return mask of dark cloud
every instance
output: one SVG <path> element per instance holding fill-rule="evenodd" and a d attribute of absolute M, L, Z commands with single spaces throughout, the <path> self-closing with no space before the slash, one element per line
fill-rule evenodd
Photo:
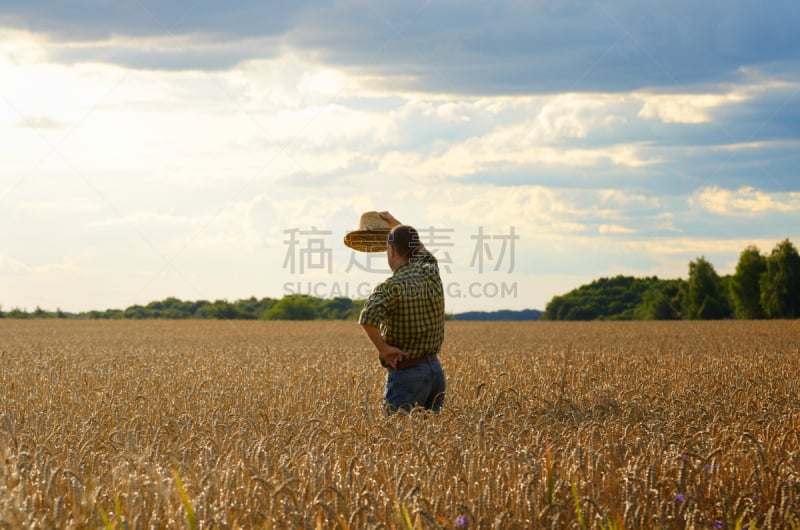
<path fill-rule="evenodd" d="M 58 40 L 71 41 L 89 41 L 106 39 L 114 35 L 145 37 L 204 33 L 215 34 L 231 39 L 273 35 L 282 33 L 292 26 L 295 14 L 303 8 L 302 2 L 266 2 L 254 0 L 237 0 L 223 3 L 212 0 L 122 0 L 111 2 L 96 0 L 8 0 L 0 10 L 0 25 L 10 25 L 49 35 Z"/>
<path fill-rule="evenodd" d="M 719 122 L 725 137 L 730 143 L 772 141 L 800 138 L 800 84 L 785 90 L 776 91 L 767 95 L 739 105 L 733 105 L 721 110 L 714 115 L 715 121 Z"/>
<path fill-rule="evenodd" d="M 271 2 L 244 0 L 223 3 L 210 0 L 128 0 L 119 2 L 31 0 L 6 2 L 0 13 L 0 25 L 26 28 L 60 40 L 83 41 L 101 40 L 113 36 L 213 35 L 226 51 L 215 53 L 203 47 L 202 54 L 188 49 L 112 53 L 97 49 L 98 59 L 134 67 L 178 69 L 192 68 L 229 68 L 241 60 L 273 54 L 273 49 L 256 46 L 229 46 L 232 42 L 256 39 L 277 39 L 301 53 L 306 52 L 342 67 L 387 76 L 399 87 L 470 94 L 533 93 L 566 91 L 618 91 L 657 86 L 678 86 L 733 78 L 740 67 L 782 64 L 795 70 L 800 52 L 800 39 L 795 38 L 796 21 L 800 18 L 800 4 L 794 0 L 778 0 L 768 3 L 682 0 L 656 3 L 633 0 L 609 0 L 598 2 L 559 0 L 481 2 L 427 1 Z M 84 49 L 80 56 L 62 54 L 63 59 L 88 59 L 92 49 Z"/>

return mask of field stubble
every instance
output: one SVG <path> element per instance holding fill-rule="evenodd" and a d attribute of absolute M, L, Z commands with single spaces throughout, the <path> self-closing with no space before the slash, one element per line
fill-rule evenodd
<path fill-rule="evenodd" d="M 448 379 L 448 396 L 441 414 L 383 415 L 380 405 L 384 373 L 368 340 L 354 322 L 6 321 L 0 324 L 0 528 L 459 528 L 800 528 L 800 322 L 490 323 L 448 322 L 442 360 Z"/>

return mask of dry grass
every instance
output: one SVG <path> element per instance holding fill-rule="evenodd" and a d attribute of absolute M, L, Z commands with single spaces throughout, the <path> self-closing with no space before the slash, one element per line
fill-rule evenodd
<path fill-rule="evenodd" d="M 463 515 L 471 528 L 800 528 L 800 322 L 628 323 L 448 323 L 443 360 L 450 390 L 443 412 L 434 418 L 422 413 L 385 418 L 380 409 L 383 375 L 367 339 L 355 323 L 0 321 L 0 528 L 436 528 L 456 528 L 456 518 Z"/>

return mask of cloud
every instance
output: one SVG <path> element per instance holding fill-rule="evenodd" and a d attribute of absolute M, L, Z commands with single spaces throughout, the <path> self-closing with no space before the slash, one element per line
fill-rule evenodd
<path fill-rule="evenodd" d="M 195 33 L 215 34 L 223 41 L 225 37 L 281 34 L 291 26 L 297 11 L 308 8 L 301 2 L 263 2 L 255 0 L 238 0 L 223 5 L 209 0 L 177 0 L 170 2 L 161 2 L 157 0 L 144 0 L 133 2 L 76 5 L 66 0 L 41 1 L 10 0 L 4 3 L 3 12 L 0 16 L 0 26 L 25 27 L 34 32 L 44 34 L 63 42 L 86 42 L 106 40 L 114 36 L 146 37 L 160 35 L 179 35 Z"/>
<path fill-rule="evenodd" d="M 229 69 L 246 60 L 276 56 L 277 51 L 290 49 L 299 56 L 351 71 L 369 71 L 377 83 L 407 90 L 469 94 L 506 94 L 599 91 L 618 92 L 665 85 L 683 85 L 734 78 L 742 67 L 796 62 L 800 46 L 793 22 L 800 17 L 800 9 L 794 0 L 776 0 L 767 7 L 746 2 L 709 4 L 683 1 L 658 4 L 621 0 L 600 3 L 499 1 L 494 3 L 414 0 L 400 4 L 391 1 L 334 3 L 237 1 L 228 3 L 144 0 L 131 3 L 94 4 L 81 8 L 67 1 L 33 2 L 18 0 L 5 3 L 0 26 L 27 28 L 60 44 L 53 57 L 66 61 L 103 61 L 134 68 L 157 69 Z"/>
<path fill-rule="evenodd" d="M 49 116 L 42 116 L 28 115 L 20 118 L 11 126 L 19 128 L 42 129 L 54 130 L 67 128 L 68 124 Z"/>
<path fill-rule="evenodd" d="M 685 123 L 689 124 L 704 123 L 712 120 L 708 110 L 724 104 L 736 103 L 745 100 L 745 96 L 735 93 L 719 95 L 713 94 L 673 94 L 663 95 L 638 93 L 633 96 L 645 103 L 637 116 L 644 118 L 656 118 L 665 123 Z"/>
<path fill-rule="evenodd" d="M 150 210 L 148 211 L 139 211 L 119 216 L 112 217 L 101 220 L 88 223 L 88 227 L 109 227 L 121 225 L 134 226 L 156 226 L 160 227 L 173 226 L 194 226 L 207 221 L 207 218 L 195 218 L 183 215 L 178 215 L 162 213 L 157 211 Z"/>
<path fill-rule="evenodd" d="M 94 212 L 101 210 L 101 205 L 96 201 L 92 201 L 87 199 L 69 200 L 45 200 L 39 199 L 37 200 L 25 200 L 17 202 L 16 206 L 17 210 L 37 214 L 55 214 L 59 215 L 64 214 L 72 215 L 81 213 Z"/>
<path fill-rule="evenodd" d="M 139 70 L 212 71 L 229 70 L 251 57 L 262 59 L 275 57 L 281 52 L 281 43 L 268 37 L 250 37 L 231 40 L 220 40 L 219 36 L 204 34 L 183 34 L 177 35 L 167 34 L 154 36 L 136 37 L 113 35 L 104 40 L 72 42 L 56 47 L 48 47 L 48 60 L 64 64 L 95 63 L 113 64 Z"/>
<path fill-rule="evenodd" d="M 45 263 L 38 265 L 31 265 L 15 258 L 4 254 L 0 254 L 0 275 L 7 276 L 32 275 L 40 275 L 52 273 L 67 272 L 73 273 L 81 270 L 75 264 L 69 263 Z"/>
<path fill-rule="evenodd" d="M 724 216 L 739 216 L 743 215 L 749 217 L 778 212 L 795 212 L 800 211 L 800 193 L 777 193 L 771 194 L 762 192 L 751 187 L 743 187 L 737 190 L 722 189 L 716 186 L 712 186 L 700 190 L 689 199 L 691 205 L 695 205 L 713 214 Z"/>
<path fill-rule="evenodd" d="M 460 184 L 432 186 L 431 193 L 440 198 L 439 205 L 430 212 L 431 217 L 447 220 L 452 226 L 481 224 L 493 230 L 507 229 L 509 225 L 515 225 L 521 233 L 535 234 L 537 238 L 553 239 L 570 238 L 600 233 L 611 236 L 625 236 L 637 233 L 649 233 L 664 222 L 661 205 L 658 198 L 650 197 L 640 193 L 631 193 L 624 190 L 580 190 L 530 185 L 508 186 Z"/>
<path fill-rule="evenodd" d="M 665 255 L 681 255 L 698 254 L 725 251 L 733 251 L 740 248 L 739 244 L 736 240 L 724 239 L 702 238 L 694 237 L 692 238 L 685 237 L 681 238 L 664 238 L 652 240 L 641 240 L 630 243 L 631 247 L 650 255 L 654 254 Z"/>
<path fill-rule="evenodd" d="M 618 225 L 608 224 L 600 224 L 598 227 L 598 232 L 601 234 L 632 234 L 637 232 L 637 230 L 622 226 Z"/>
<path fill-rule="evenodd" d="M 6 255 L 0 253 L 0 272 L 4 275 L 14 275 L 29 273 L 33 268 L 23 262 Z"/>

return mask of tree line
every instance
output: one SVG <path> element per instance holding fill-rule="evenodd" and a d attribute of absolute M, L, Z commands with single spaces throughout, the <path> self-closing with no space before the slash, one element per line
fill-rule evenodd
<path fill-rule="evenodd" d="M 702 256 L 689 263 L 688 279 L 663 280 L 656 277 L 640 278 L 621 276 L 600 279 L 554 298 L 548 303 L 542 316 L 546 320 L 670 320 L 729 319 L 792 319 L 800 317 L 800 253 L 788 238 L 777 244 L 767 256 L 754 245 L 748 246 L 741 253 L 733 275 L 719 276 L 709 261 Z"/>
<path fill-rule="evenodd" d="M 744 319 L 792 319 L 800 317 L 800 253 L 788 238 L 776 245 L 768 256 L 751 244 L 741 252 L 734 275 L 719 276 L 710 262 L 702 256 L 689 263 L 688 279 L 660 279 L 656 277 L 637 278 L 623 275 L 610 278 L 601 278 L 550 300 L 541 316 L 543 320 L 686 320 L 735 318 Z M 103 319 L 179 319 L 356 320 L 364 301 L 340 297 L 327 299 L 292 293 L 280 299 L 253 297 L 232 302 L 226 300 L 206 301 L 184 301 L 174 297 L 121 309 L 94 310 L 80 313 L 67 313 L 59 309 L 53 313 L 37 307 L 32 313 L 17 307 L 6 313 L 0 308 L 0 318 L 80 318 Z"/>
<path fill-rule="evenodd" d="M 146 305 L 133 305 L 124 309 L 93 310 L 79 313 L 67 313 L 59 309 L 54 312 L 45 311 L 38 307 L 31 312 L 16 308 L 6 313 L 0 312 L 0 318 L 75 318 L 98 319 L 178 319 L 301 320 L 327 319 L 334 320 L 356 320 L 363 305 L 362 301 L 342 297 L 329 299 L 325 299 L 299 294 L 292 294 L 279 299 L 253 297 L 232 302 L 225 300 L 208 301 L 204 300 L 186 301 L 173 297 L 151 302 Z"/>

